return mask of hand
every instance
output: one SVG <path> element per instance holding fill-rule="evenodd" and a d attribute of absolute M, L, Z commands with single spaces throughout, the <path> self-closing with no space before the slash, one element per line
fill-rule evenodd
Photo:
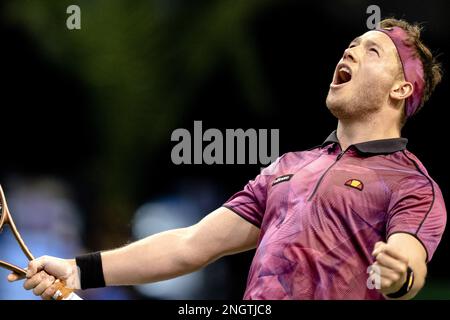
<path fill-rule="evenodd" d="M 74 260 L 67 260 L 48 256 L 44 256 L 29 262 L 26 277 L 27 278 L 23 285 L 26 290 L 33 290 L 33 292 L 36 296 L 40 296 L 46 300 L 51 299 L 57 290 L 55 283 L 59 281 L 65 281 L 65 286 L 69 289 L 81 289 L 78 269 Z M 20 276 L 14 273 L 8 274 L 8 281 L 12 282 L 20 279 Z"/>
<path fill-rule="evenodd" d="M 382 294 L 387 295 L 398 291 L 404 284 L 407 280 L 408 259 L 398 248 L 383 242 L 377 242 L 372 253 L 376 261 L 371 266 L 370 277 L 373 282 L 381 284 L 379 288 L 377 288 Z"/>

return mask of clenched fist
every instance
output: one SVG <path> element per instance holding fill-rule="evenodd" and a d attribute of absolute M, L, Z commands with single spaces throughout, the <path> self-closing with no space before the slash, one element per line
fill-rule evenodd
<path fill-rule="evenodd" d="M 408 262 L 409 264 L 408 257 L 398 249 L 399 248 L 383 242 L 377 242 L 372 253 L 376 261 L 371 265 L 369 279 L 374 283 L 378 285 L 376 288 L 383 294 L 385 295 L 397 292 L 404 285 L 407 280 Z"/>

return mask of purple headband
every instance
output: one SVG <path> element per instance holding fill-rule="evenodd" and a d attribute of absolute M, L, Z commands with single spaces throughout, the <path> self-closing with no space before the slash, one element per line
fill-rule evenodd
<path fill-rule="evenodd" d="M 416 112 L 420 105 L 422 100 L 425 85 L 423 67 L 422 63 L 419 57 L 416 56 L 415 49 L 407 43 L 407 35 L 404 29 L 395 26 L 391 28 L 375 29 L 376 30 L 385 33 L 393 42 L 396 48 L 402 64 L 405 80 L 413 84 L 413 92 L 411 96 L 407 98 L 405 104 L 406 116 L 410 117 Z"/>

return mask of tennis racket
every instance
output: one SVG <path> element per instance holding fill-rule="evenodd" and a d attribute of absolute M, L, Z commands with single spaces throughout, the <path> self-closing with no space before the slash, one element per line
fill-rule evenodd
<path fill-rule="evenodd" d="M 0 186 L 0 233 L 3 229 L 3 226 L 7 224 L 10 228 L 18 243 L 26 257 L 30 260 L 34 260 L 34 257 L 30 251 L 25 244 L 18 231 L 13 220 L 7 205 L 6 199 L 1 184 Z M 74 293 L 73 294 L 73 290 L 66 288 L 64 282 L 58 280 L 54 283 L 57 287 L 57 291 L 53 297 L 54 300 L 82 300 L 79 296 Z M 13 272 L 20 276 L 21 278 L 25 278 L 26 274 L 26 270 L 10 263 L 0 260 L 0 266 Z"/>

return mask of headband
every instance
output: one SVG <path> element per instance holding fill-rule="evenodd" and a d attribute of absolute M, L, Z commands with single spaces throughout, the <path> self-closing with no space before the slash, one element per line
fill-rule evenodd
<path fill-rule="evenodd" d="M 409 117 L 413 115 L 418 109 L 420 107 L 423 96 L 425 84 L 423 66 L 421 61 L 415 52 L 415 48 L 407 43 L 408 36 L 404 29 L 396 26 L 390 28 L 376 29 L 374 30 L 382 32 L 385 34 L 392 40 L 396 48 L 401 61 L 405 80 L 413 84 L 413 93 L 405 100 L 405 106 L 406 116 Z"/>

